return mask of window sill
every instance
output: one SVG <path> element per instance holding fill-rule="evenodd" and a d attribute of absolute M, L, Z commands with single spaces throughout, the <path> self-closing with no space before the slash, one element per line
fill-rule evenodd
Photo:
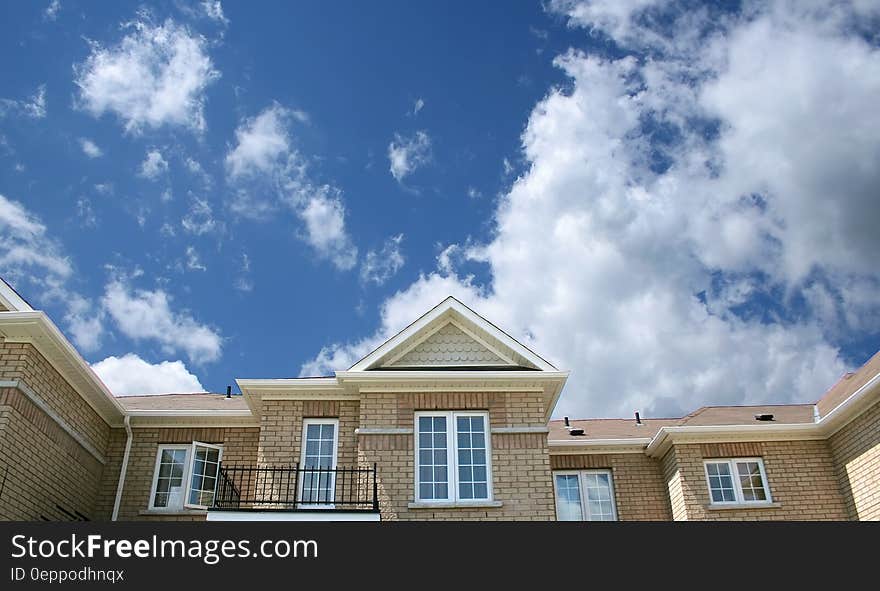
<path fill-rule="evenodd" d="M 182 516 L 205 515 L 207 510 L 192 509 L 169 511 L 171 510 L 161 510 L 153 509 L 151 510 L 142 510 L 137 513 L 141 516 Z"/>
<path fill-rule="evenodd" d="M 502 501 L 476 501 L 468 502 L 411 502 L 407 505 L 409 509 L 463 509 L 496 508 L 504 506 Z"/>
<path fill-rule="evenodd" d="M 712 504 L 706 505 L 706 509 L 715 511 L 722 510 L 744 510 L 759 509 L 778 508 L 782 506 L 780 502 L 772 502 L 768 503 L 744 503 L 717 505 L 719 504 Z"/>

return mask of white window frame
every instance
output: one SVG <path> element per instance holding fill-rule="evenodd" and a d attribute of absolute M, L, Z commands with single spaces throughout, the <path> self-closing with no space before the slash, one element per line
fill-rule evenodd
<path fill-rule="evenodd" d="M 200 446 L 219 450 L 218 463 L 222 462 L 223 446 L 219 445 L 196 441 L 189 444 L 159 444 L 155 461 L 148 508 L 150 511 L 177 512 L 187 509 L 207 510 L 208 506 L 189 503 L 192 487 L 193 465 L 196 447 Z M 160 507 L 155 506 L 155 499 L 158 485 L 159 471 L 162 455 L 164 450 L 186 450 L 186 455 L 184 461 L 184 471 L 182 476 L 183 492 L 183 502 L 180 506 Z M 219 480 L 219 472 L 215 484 L 214 494 L 216 495 L 216 486 Z"/>
<path fill-rule="evenodd" d="M 553 489 L 557 520 L 560 512 L 556 475 L 568 476 L 575 475 L 578 477 L 578 489 L 580 497 L 582 516 L 581 521 L 595 521 L 589 518 L 589 512 L 587 504 L 587 500 L 586 488 L 583 476 L 585 474 L 595 474 L 599 473 L 608 475 L 609 479 L 610 496 L 613 521 L 619 521 L 616 504 L 616 493 L 613 472 L 611 469 L 584 469 L 580 470 L 554 470 L 552 473 Z"/>
<path fill-rule="evenodd" d="M 307 418 L 303 419 L 301 443 L 300 464 L 300 468 L 305 468 L 306 459 L 307 435 L 308 426 L 313 425 L 323 425 L 332 424 L 334 427 L 334 432 L 331 470 L 337 469 L 338 455 L 339 423 L 339 418 Z M 300 508 L 313 509 L 331 509 L 335 508 L 335 502 L 325 504 L 299 504 Z M 300 474 L 297 495 L 297 500 L 301 501 L 305 483 L 304 478 Z M 332 471 L 330 475 L 331 483 L 330 487 L 332 499 L 335 501 L 335 493 L 336 475 Z"/>
<path fill-rule="evenodd" d="M 489 416 L 488 411 L 419 411 L 414 414 L 414 440 L 415 472 L 414 476 L 415 484 L 414 496 L 416 502 L 427 504 L 469 503 L 478 504 L 493 502 L 494 496 L 493 487 L 492 455 Z M 479 499 L 459 499 L 458 480 L 458 472 L 457 417 L 469 417 L 478 416 L 483 418 L 484 424 L 487 482 L 487 497 Z M 447 499 L 422 499 L 420 495 L 419 421 L 420 417 L 438 417 L 443 415 L 447 420 Z"/>
<path fill-rule="evenodd" d="M 713 458 L 704 460 L 704 474 L 706 481 L 710 505 L 765 505 L 772 504 L 773 502 L 764 464 L 762 458 L 758 457 L 743 457 L 741 458 Z M 731 477 L 733 481 L 735 501 L 715 501 L 712 497 L 712 491 L 708 469 L 708 464 L 728 464 Z M 765 500 L 745 500 L 737 468 L 737 463 L 756 462 L 758 465 L 761 476 L 763 488 L 766 498 Z"/>

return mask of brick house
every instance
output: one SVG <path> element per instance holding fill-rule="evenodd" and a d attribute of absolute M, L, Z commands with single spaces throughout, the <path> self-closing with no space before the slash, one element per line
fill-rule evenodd
<path fill-rule="evenodd" d="M 815 404 L 744 407 L 706 407 L 680 418 L 549 420 L 568 375 L 453 298 L 448 298 L 351 367 L 327 377 L 288 379 L 237 379 L 242 395 L 190 394 L 114 397 L 43 311 L 33 310 L 12 288 L 0 280 L 0 520 L 36 520 L 606 520 L 880 520 L 880 353 L 854 374 L 847 375 Z"/>

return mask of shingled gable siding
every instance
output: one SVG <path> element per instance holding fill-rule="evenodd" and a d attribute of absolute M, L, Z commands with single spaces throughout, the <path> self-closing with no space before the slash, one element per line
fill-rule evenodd
<path fill-rule="evenodd" d="M 837 477 L 850 519 L 878 521 L 880 517 L 880 400 L 831 437 L 830 442 Z"/>
<path fill-rule="evenodd" d="M 100 519 L 105 517 L 97 507 L 98 489 L 104 467 L 100 461 L 73 437 L 49 414 L 44 412 L 20 388 L 3 388 L 0 397 L 0 479 L 6 478 L 0 501 L 0 518 L 23 520 L 67 520 L 79 518 Z M 0 380 L 21 382 L 29 395 L 35 396 L 98 454 L 105 454 L 110 434 L 110 427 L 31 344 L 0 342 Z"/>
<path fill-rule="evenodd" d="M 415 500 L 414 490 L 415 468 L 413 433 L 367 434 L 359 435 L 358 460 L 363 465 L 378 464 L 380 507 L 383 520 L 550 520 L 555 518 L 549 455 L 546 433 L 491 433 L 493 500 L 502 502 L 500 507 L 421 509 L 412 509 L 407 506 Z M 543 399 L 536 393 L 409 393 L 396 393 L 367 393 L 362 395 L 360 407 L 360 426 L 367 430 L 414 429 L 414 412 L 426 410 L 488 410 L 490 428 L 517 427 L 545 427 Z"/>
<path fill-rule="evenodd" d="M 681 520 L 847 520 L 847 512 L 839 490 L 830 447 L 827 441 L 777 441 L 744 444 L 738 443 L 710 444 L 675 444 L 663 459 L 664 473 L 670 497 L 673 519 Z M 709 493 L 704 470 L 704 460 L 715 457 L 738 457 L 754 456 L 763 458 L 774 506 L 759 508 L 717 510 L 709 507 Z"/>
<path fill-rule="evenodd" d="M 670 521 L 672 516 L 661 462 L 642 453 L 572 454 L 550 456 L 552 470 L 610 469 L 612 473 L 618 519 L 622 521 Z"/>
<path fill-rule="evenodd" d="M 137 427 L 132 429 L 133 438 L 118 520 L 199 521 L 206 519 L 204 512 L 185 512 L 167 515 L 148 511 L 156 458 L 159 444 L 187 444 L 196 441 L 223 445 L 223 463 L 254 465 L 260 434 L 258 428 L 237 427 L 233 428 L 147 428 Z M 114 429 L 108 453 L 111 459 L 101 482 L 99 503 L 102 513 L 109 515 L 112 511 L 126 439 L 124 429 Z"/>

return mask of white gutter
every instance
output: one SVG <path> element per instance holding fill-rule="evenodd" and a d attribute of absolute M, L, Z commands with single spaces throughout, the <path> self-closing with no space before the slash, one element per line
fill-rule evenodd
<path fill-rule="evenodd" d="M 651 438 L 611 438 L 607 439 L 589 439 L 573 441 L 571 440 L 548 440 L 548 447 L 593 447 L 616 446 L 623 446 L 627 445 L 634 446 L 640 445 L 645 446 L 649 444 L 652 440 Z"/>
<path fill-rule="evenodd" d="M 130 415 L 124 416 L 124 425 L 127 436 L 127 440 L 121 466 L 112 515 L 111 520 L 116 521 L 118 516 L 129 459 L 133 436 L 130 424 Z"/>

